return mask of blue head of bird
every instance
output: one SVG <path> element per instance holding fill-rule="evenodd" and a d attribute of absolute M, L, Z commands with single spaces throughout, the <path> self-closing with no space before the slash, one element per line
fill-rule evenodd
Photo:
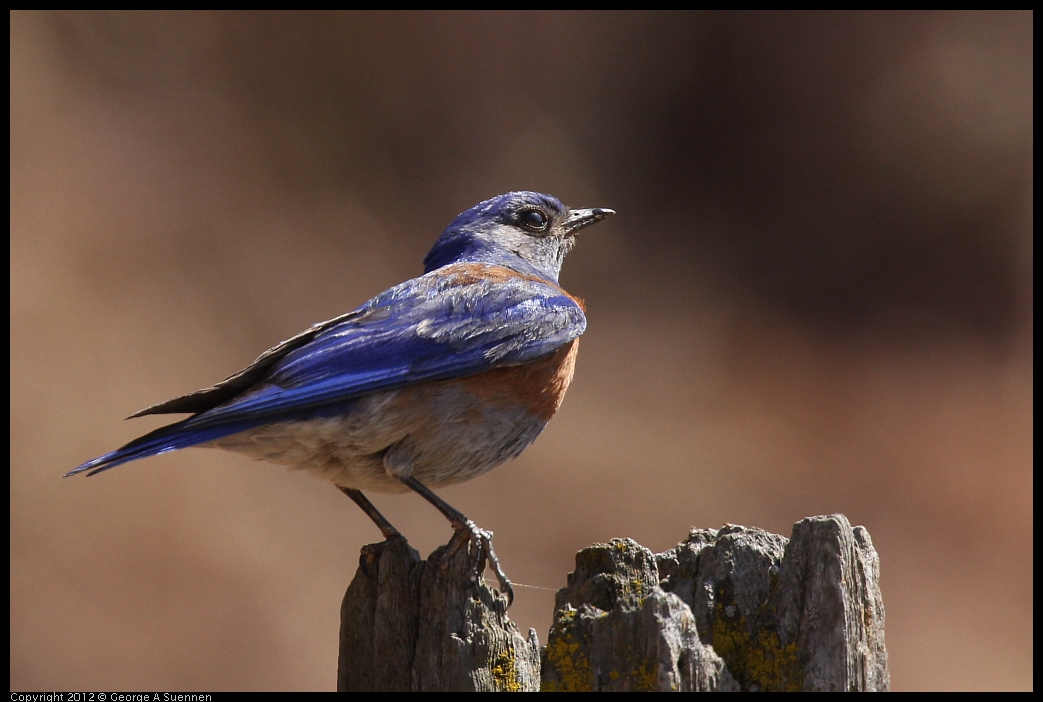
<path fill-rule="evenodd" d="M 576 235 L 580 230 L 611 215 L 615 211 L 602 208 L 570 209 L 555 197 L 530 191 L 514 191 L 486 200 L 460 214 L 444 231 L 424 260 L 426 273 L 451 263 L 470 262 L 502 265 L 527 273 L 533 273 L 557 283 L 564 256 L 574 247 Z"/>

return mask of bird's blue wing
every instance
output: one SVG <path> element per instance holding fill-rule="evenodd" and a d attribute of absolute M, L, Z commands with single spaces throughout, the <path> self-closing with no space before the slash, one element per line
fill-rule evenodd
<path fill-rule="evenodd" d="M 211 441 L 272 422 L 290 421 L 336 410 L 355 397 L 417 383 L 461 377 L 498 367 L 526 363 L 552 352 L 582 334 L 587 321 L 579 304 L 554 284 L 528 276 L 502 273 L 507 269 L 476 264 L 448 266 L 388 290 L 350 314 L 317 326 L 263 354 L 253 365 L 216 386 L 151 408 L 138 414 L 197 410 L 197 415 L 153 431 L 115 451 L 81 465 L 68 474 L 104 470 L 129 461 Z"/>

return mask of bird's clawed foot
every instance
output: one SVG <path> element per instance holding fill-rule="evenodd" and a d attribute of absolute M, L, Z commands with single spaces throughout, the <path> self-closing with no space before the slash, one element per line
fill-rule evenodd
<path fill-rule="evenodd" d="M 466 521 L 452 522 L 452 526 L 456 532 L 451 543 L 453 552 L 468 543 L 473 544 L 474 548 L 473 552 L 474 556 L 472 571 L 475 583 L 484 571 L 486 561 L 496 574 L 501 591 L 507 598 L 508 608 L 513 603 L 514 595 L 512 584 L 505 574 L 496 555 L 492 545 L 493 532 L 482 529 L 472 521 L 468 519 Z"/>
<path fill-rule="evenodd" d="M 508 607 L 512 604 L 514 596 L 512 585 L 503 571 L 492 545 L 492 532 L 479 528 L 476 524 L 436 495 L 427 487 L 411 476 L 398 477 L 405 485 L 416 492 L 433 505 L 449 520 L 456 533 L 450 543 L 450 553 L 454 553 L 463 545 L 469 543 L 474 545 L 474 554 L 475 558 L 472 571 L 475 583 L 484 571 L 484 563 L 487 559 L 497 576 L 501 591 L 507 598 Z"/>

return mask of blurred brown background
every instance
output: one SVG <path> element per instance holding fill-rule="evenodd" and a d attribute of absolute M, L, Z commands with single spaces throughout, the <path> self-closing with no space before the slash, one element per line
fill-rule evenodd
<path fill-rule="evenodd" d="M 62 480 L 59 474 L 164 422 L 159 418 L 119 421 L 141 407 L 215 382 L 311 323 L 348 311 L 390 285 L 418 274 L 427 248 L 458 211 L 512 188 L 548 191 L 572 205 L 614 207 L 620 215 L 586 233 L 565 266 L 561 282 L 588 302 L 589 322 L 574 382 L 558 418 L 520 459 L 442 495 L 495 535 L 506 570 L 520 584 L 560 588 L 579 548 L 620 535 L 662 551 L 684 538 L 690 526 L 753 525 L 787 535 L 800 517 L 839 511 L 868 528 L 880 553 L 893 689 L 1030 689 L 1032 669 L 1032 13 L 930 14 L 321 14 L 15 13 L 11 15 L 11 687 L 19 690 L 334 689 L 339 601 L 356 568 L 358 548 L 380 536 L 359 510 L 326 482 L 221 452 L 192 449 L 128 465 L 95 478 Z M 424 555 L 451 535 L 445 520 L 417 496 L 375 496 L 375 501 Z M 511 617 L 546 639 L 554 593 L 521 588 Z"/>

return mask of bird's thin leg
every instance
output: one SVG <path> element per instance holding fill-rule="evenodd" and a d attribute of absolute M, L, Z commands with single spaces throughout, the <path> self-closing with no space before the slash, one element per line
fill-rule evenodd
<path fill-rule="evenodd" d="M 512 584 L 503 571 L 492 545 L 493 532 L 480 528 L 471 520 L 440 498 L 436 494 L 413 477 L 399 477 L 402 482 L 420 495 L 438 509 L 450 522 L 453 527 L 458 533 L 466 533 L 477 548 L 480 563 L 483 554 L 488 560 L 497 577 L 501 589 L 508 599 L 508 607 L 513 601 L 514 594 Z"/>
<path fill-rule="evenodd" d="M 337 487 L 350 498 L 366 513 L 379 529 L 384 537 L 389 540 L 401 536 L 400 532 L 387 520 L 363 494 L 361 491 L 338 485 Z"/>

